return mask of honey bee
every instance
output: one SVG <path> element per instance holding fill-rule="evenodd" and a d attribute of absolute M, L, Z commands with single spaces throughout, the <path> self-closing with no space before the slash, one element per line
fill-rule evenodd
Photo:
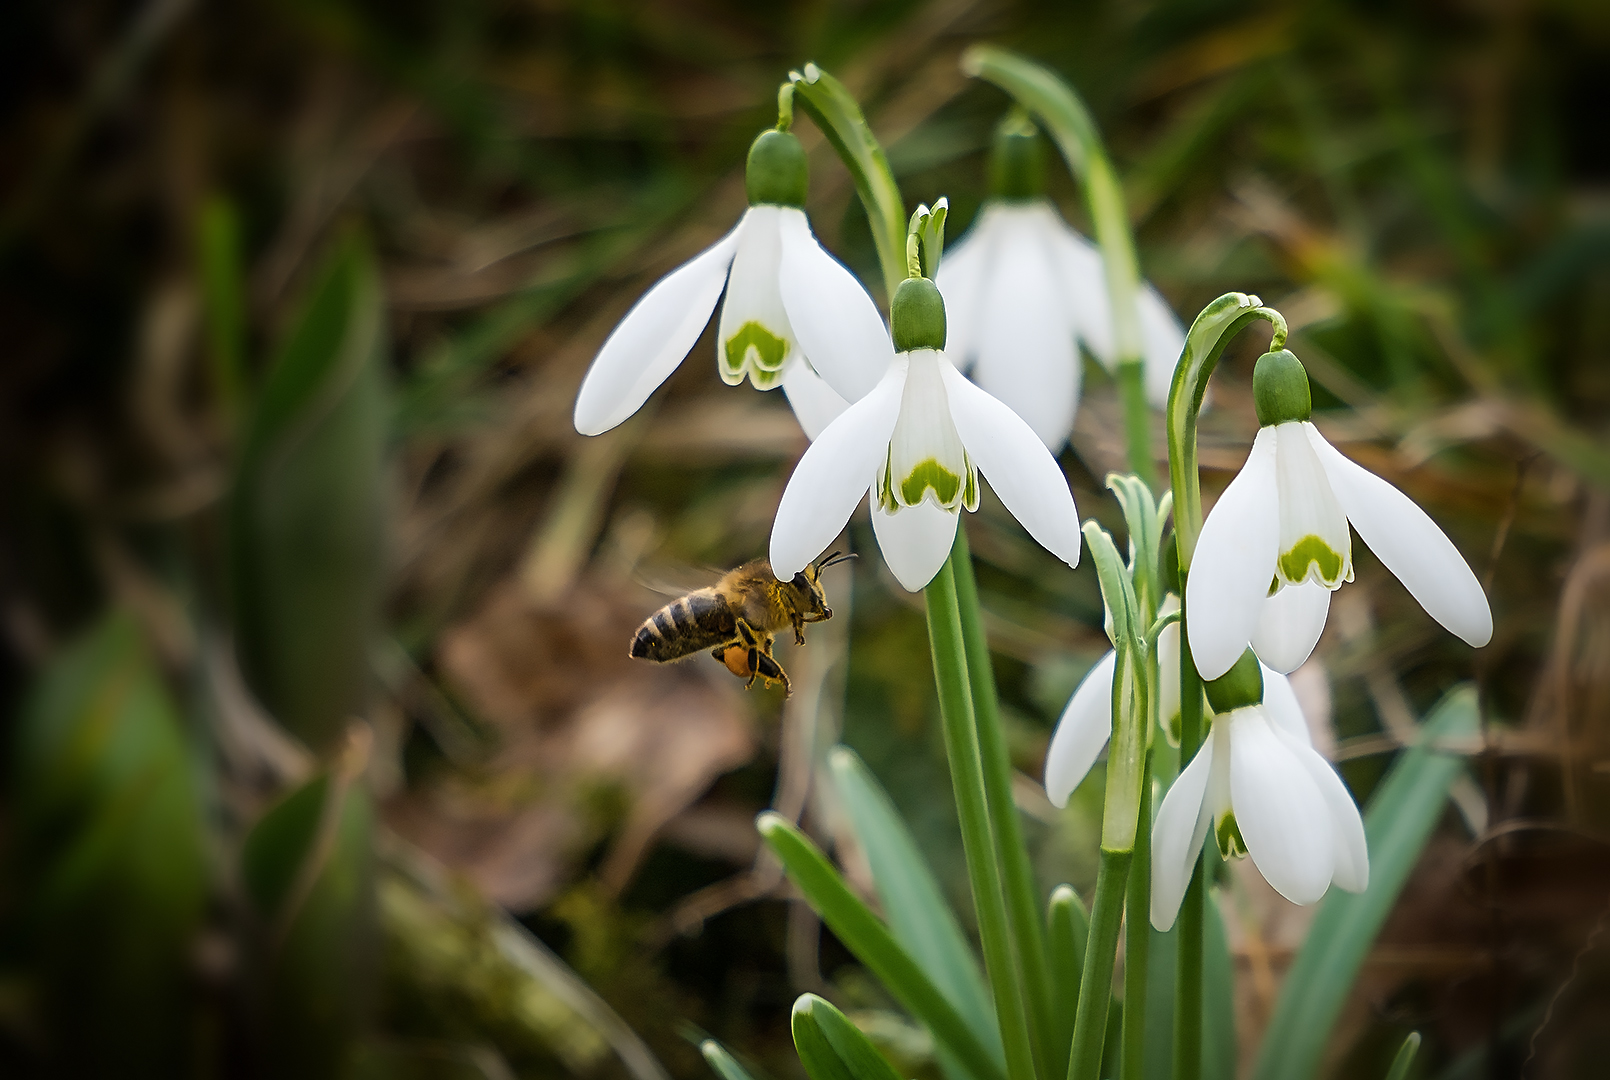
<path fill-rule="evenodd" d="M 630 656 L 660 662 L 673 661 L 706 648 L 737 677 L 747 677 L 746 689 L 759 677 L 768 687 L 776 680 L 790 693 L 789 678 L 772 655 L 775 633 L 792 626 L 796 644 L 805 644 L 804 624 L 824 621 L 831 616 L 819 578 L 825 568 L 855 556 L 835 552 L 785 581 L 777 580 L 767 559 L 755 559 L 727 572 L 715 586 L 698 590 L 667 604 L 642 623 L 631 641 Z"/>

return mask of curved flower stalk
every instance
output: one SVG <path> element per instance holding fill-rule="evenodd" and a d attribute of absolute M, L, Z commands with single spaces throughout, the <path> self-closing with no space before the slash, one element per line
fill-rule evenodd
<path fill-rule="evenodd" d="M 1355 802 L 1333 768 L 1314 749 L 1296 699 L 1284 677 L 1257 662 L 1249 650 L 1226 677 L 1208 685 L 1208 697 L 1215 710 L 1207 740 L 1166 794 L 1153 827 L 1151 922 L 1160 932 L 1172 928 L 1210 826 L 1224 858 L 1248 855 L 1269 884 L 1294 904 L 1316 903 L 1331 885 L 1361 893 L 1368 885 L 1369 865 L 1363 824 Z"/>
<path fill-rule="evenodd" d="M 785 580 L 816 558 L 843 528 L 864 494 L 870 493 L 874 530 L 886 561 L 904 588 L 917 592 L 931 581 L 951 552 L 961 508 L 977 509 L 980 474 L 1035 539 L 1072 567 L 1079 562 L 1080 538 L 1077 511 L 1062 471 L 1029 426 L 1011 409 L 965 379 L 945 355 L 945 306 L 931 279 L 913 276 L 900 285 L 891 308 L 892 341 L 880 328 L 874 338 L 857 344 L 859 353 L 882 353 L 883 379 L 823 429 L 802 458 L 786 488 L 774 522 L 769 553 L 775 574 Z"/>
<path fill-rule="evenodd" d="M 762 391 L 784 385 L 792 405 L 811 376 L 819 375 L 840 399 L 855 400 L 872 388 L 883 373 L 887 351 L 874 347 L 883 325 L 875 304 L 861 283 L 816 241 L 803 210 L 807 184 L 806 159 L 797 138 L 784 129 L 762 132 L 750 149 L 746 173 L 749 207 L 736 227 L 719 241 L 657 282 L 631 309 L 601 347 L 578 392 L 574 415 L 575 428 L 584 435 L 598 435 L 629 419 L 680 364 L 700 336 L 724 290 L 717 337 L 717 370 L 730 386 L 747 380 Z"/>
<path fill-rule="evenodd" d="M 1079 400 L 1082 365 L 1078 349 L 1080 342 L 1115 376 L 1119 359 L 1102 250 L 1068 225 L 1045 195 L 1044 163 L 1038 130 L 1026 116 L 1013 112 L 998 127 L 991 162 L 992 193 L 968 234 L 957 243 L 935 280 L 945 298 L 950 319 L 949 353 L 977 384 L 1013 408 L 1054 452 L 1064 446 L 1071 431 Z M 1146 284 L 1135 295 L 1146 396 L 1155 409 L 1166 406 L 1174 366 L 1184 347 L 1184 330 L 1158 291 Z"/>
<path fill-rule="evenodd" d="M 1186 586 L 1187 633 L 1198 670 L 1207 681 L 1225 674 L 1249 642 L 1265 664 L 1290 672 L 1310 655 L 1327 617 L 1330 592 L 1353 578 L 1349 524 L 1419 602 L 1441 624 L 1473 646 L 1484 646 L 1492 636 L 1492 614 L 1478 581 L 1451 541 L 1417 505 L 1399 490 L 1345 457 L 1327 442 L 1310 421 L 1310 392 L 1306 373 L 1295 355 L 1283 349 L 1261 356 L 1254 373 L 1254 391 L 1260 427 L 1247 461 L 1202 525 Z"/>

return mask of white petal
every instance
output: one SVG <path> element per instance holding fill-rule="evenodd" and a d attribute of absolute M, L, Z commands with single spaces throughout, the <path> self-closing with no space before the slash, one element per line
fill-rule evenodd
<path fill-rule="evenodd" d="M 1285 675 L 1263 664 L 1264 692 L 1263 702 L 1267 717 L 1276 729 L 1292 737 L 1304 746 L 1311 746 L 1312 742 L 1304 714 L 1290 682 Z"/>
<path fill-rule="evenodd" d="M 1332 832 L 1333 880 L 1337 886 L 1351 892 L 1362 892 L 1367 888 L 1369 873 L 1367 842 L 1362 820 L 1357 805 L 1335 769 L 1305 742 L 1296 739 L 1283 727 L 1276 732 L 1307 773 L 1324 801 L 1329 818 Z"/>
<path fill-rule="evenodd" d="M 1148 400 L 1156 409 L 1166 408 L 1175 369 L 1185 345 L 1185 330 L 1168 304 L 1153 286 L 1144 285 L 1137 298 L 1137 304 L 1145 369 L 1145 382 Z"/>
<path fill-rule="evenodd" d="M 944 300 L 947 326 L 945 351 L 965 371 L 976 357 L 978 319 L 1000 230 L 1000 204 L 991 202 L 984 205 L 971 228 L 956 244 L 945 251 L 935 282 Z"/>
<path fill-rule="evenodd" d="M 953 546 L 960 516 L 960 511 L 945 510 L 926 500 L 890 515 L 873 498 L 872 520 L 877 541 L 885 561 L 903 588 L 911 593 L 924 589 L 943 565 Z"/>
<path fill-rule="evenodd" d="M 1063 808 L 1110 740 L 1112 729 L 1112 689 L 1117 656 L 1110 650 L 1087 673 L 1068 702 L 1053 734 L 1047 754 L 1044 775 L 1046 793 L 1055 806 Z"/>
<path fill-rule="evenodd" d="M 808 439 L 815 440 L 827 426 L 847 408 L 847 404 L 810 366 L 802 357 L 788 366 L 783 375 L 782 386 L 787 399 Z"/>
<path fill-rule="evenodd" d="M 856 401 L 870 391 L 884 375 L 894 355 L 889 335 L 872 297 L 852 273 L 823 249 L 811 233 L 803 211 L 783 207 L 779 219 L 782 248 L 780 283 L 784 305 L 800 347 L 816 371 L 847 401 Z"/>
<path fill-rule="evenodd" d="M 770 559 L 775 575 L 786 581 L 820 555 L 843 528 L 868 487 L 879 461 L 884 457 L 898 411 L 905 374 L 904 362 L 893 365 L 872 392 L 846 409 L 808 448 L 791 476 L 778 507 L 770 543 Z"/>
<path fill-rule="evenodd" d="M 583 381 L 575 404 L 574 425 L 583 435 L 599 435 L 633 415 L 685 357 L 702 332 L 721 292 L 748 216 L 713 246 L 659 280 L 629 311 L 602 346 Z"/>
<path fill-rule="evenodd" d="M 1232 808 L 1250 857 L 1269 884 L 1294 904 L 1310 904 L 1319 900 L 1329 886 L 1334 867 L 1333 830 L 1326 802 L 1288 744 L 1279 737 L 1259 707 L 1238 709 L 1230 715 L 1230 781 Z"/>
<path fill-rule="evenodd" d="M 1308 581 L 1298 585 L 1287 585 L 1262 602 L 1256 628 L 1251 638 L 1251 644 L 1261 661 L 1278 671 L 1289 673 L 1302 665 L 1312 653 L 1326 623 L 1331 591 L 1316 582 Z"/>
<path fill-rule="evenodd" d="M 948 361 L 941 361 L 941 368 L 954 422 L 968 453 L 1006 507 L 1042 546 L 1072 567 L 1079 562 L 1081 538 L 1077 511 L 1067 481 L 1056 461 L 1027 424 L 1008 407 L 965 379 Z"/>
<path fill-rule="evenodd" d="M 1204 801 L 1215 758 L 1214 741 L 1208 738 L 1168 791 L 1158 811 L 1152 831 L 1152 889 L 1150 916 L 1153 927 L 1165 932 L 1172 927 L 1197 862 L 1213 814 Z"/>
<path fill-rule="evenodd" d="M 770 205 L 752 206 L 745 216 L 745 226 L 732 263 L 718 327 L 717 344 L 718 373 L 730 385 L 740 384 L 747 375 L 758 389 L 772 389 L 779 383 L 782 372 L 798 354 L 795 337 L 782 301 L 779 284 L 781 215 L 788 213 L 803 215 L 799 210 Z"/>
<path fill-rule="evenodd" d="M 1105 276 L 1104 262 L 1098 247 L 1067 225 L 1053 209 L 1047 206 L 1046 236 L 1052 245 L 1060 271 L 1064 300 L 1072 324 L 1087 349 L 1110 371 L 1116 361 L 1110 301 Z"/>
<path fill-rule="evenodd" d="M 1492 617 L 1488 602 L 1473 572 L 1448 537 L 1410 498 L 1386 481 L 1348 459 L 1328 443 L 1311 423 L 1303 424 L 1345 514 L 1368 547 L 1438 622 L 1473 646 L 1484 646 L 1492 637 Z"/>
<path fill-rule="evenodd" d="M 1058 274 L 1053 263 L 1051 241 L 1042 224 L 1022 216 L 1002 220 L 1003 229 L 985 287 L 983 308 L 978 314 L 977 360 L 971 377 L 981 387 L 1015 411 L 1053 452 L 1060 450 L 1070 434 L 1078 401 L 1082 367 Z"/>
<path fill-rule="evenodd" d="M 1277 573 L 1283 582 L 1293 585 L 1312 580 L 1332 589 L 1353 578 L 1350 538 L 1346 517 L 1332 490 L 1323 468 L 1306 434 L 1311 425 L 1288 421 L 1274 427 L 1276 442 L 1276 472 L 1279 497 L 1280 534 Z"/>
<path fill-rule="evenodd" d="M 1210 512 L 1201 530 L 1186 583 L 1187 632 L 1194 660 L 1204 680 L 1220 678 L 1241 655 L 1253 635 L 1274 571 L 1278 534 L 1278 511 L 1275 475 L 1275 435 L 1272 428 L 1260 429 L 1245 464 Z"/>

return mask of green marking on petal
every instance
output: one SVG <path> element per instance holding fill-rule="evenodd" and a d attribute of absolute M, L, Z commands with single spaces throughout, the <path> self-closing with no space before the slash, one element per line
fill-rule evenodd
<path fill-rule="evenodd" d="M 962 478 L 944 467 L 934 458 L 928 458 L 916 465 L 900 483 L 899 488 L 900 501 L 907 506 L 915 506 L 922 500 L 926 491 L 931 488 L 935 493 L 940 505 L 950 509 L 955 505 L 957 494 L 962 488 Z"/>
<path fill-rule="evenodd" d="M 751 320 L 744 323 L 724 344 L 723 361 L 723 377 L 729 371 L 738 374 L 739 380 L 747 364 L 754 373 L 780 372 L 788 352 L 788 342 L 770 331 L 757 321 Z"/>
<path fill-rule="evenodd" d="M 1247 854 L 1246 843 L 1241 833 L 1233 811 L 1228 811 L 1215 822 L 1215 836 L 1221 856 L 1226 860 L 1243 857 Z"/>
<path fill-rule="evenodd" d="M 1278 561 L 1280 576 L 1287 583 L 1300 584 L 1308 577 L 1310 564 L 1318 567 L 1320 580 L 1328 587 L 1334 587 L 1342 581 L 1344 569 L 1344 557 L 1317 535 L 1309 534 L 1301 539 L 1289 550 L 1281 554 Z"/>
<path fill-rule="evenodd" d="M 966 480 L 962 502 L 969 512 L 976 511 L 979 503 L 979 488 L 976 468 L 964 454 L 967 469 Z"/>

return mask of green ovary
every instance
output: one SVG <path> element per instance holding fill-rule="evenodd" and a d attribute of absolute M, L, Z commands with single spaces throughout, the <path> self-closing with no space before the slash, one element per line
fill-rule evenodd
<path fill-rule="evenodd" d="M 1308 578 L 1310 565 L 1316 566 L 1322 583 L 1331 588 L 1343 581 L 1344 569 L 1344 557 L 1317 535 L 1309 534 L 1278 557 L 1280 577 L 1289 584 L 1299 584 Z"/>
<path fill-rule="evenodd" d="M 1216 821 L 1215 828 L 1215 836 L 1221 855 L 1224 859 L 1239 858 L 1247 855 L 1247 848 L 1233 812 L 1227 812 Z"/>
<path fill-rule="evenodd" d="M 768 389 L 777 384 L 777 376 L 783 365 L 788 352 L 788 342 L 756 321 L 746 321 L 725 343 L 723 378 L 730 382 L 740 382 L 747 363 L 751 374 L 751 380 L 757 388 Z"/>

